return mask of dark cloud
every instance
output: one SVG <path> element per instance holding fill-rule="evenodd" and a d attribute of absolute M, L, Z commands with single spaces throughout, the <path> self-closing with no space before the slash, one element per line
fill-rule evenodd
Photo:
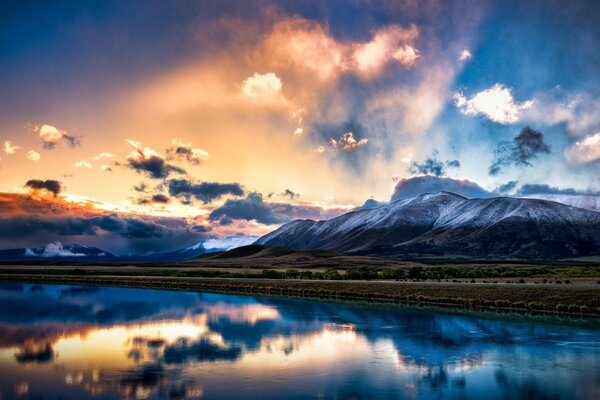
<path fill-rule="evenodd" d="M 143 193 L 145 193 L 147 189 L 147 185 L 143 182 L 142 182 L 138 185 L 134 185 L 133 188 L 136 192 Z"/>
<path fill-rule="evenodd" d="M 409 166 L 408 172 L 413 175 L 432 175 L 437 177 L 444 176 L 448 168 L 456 168 L 460 167 L 460 162 L 457 160 L 450 160 L 442 161 L 437 158 L 437 151 L 434 151 L 433 155 L 427 158 L 421 163 L 416 162 L 412 162 L 410 168 Z"/>
<path fill-rule="evenodd" d="M 25 182 L 25 187 L 35 190 L 46 190 L 52 193 L 55 197 L 60 193 L 62 189 L 62 183 L 56 180 L 48 180 L 32 179 Z"/>
<path fill-rule="evenodd" d="M 507 193 L 511 192 L 517 187 L 518 183 L 518 181 L 510 181 L 506 183 L 499 186 L 496 190 L 499 193 Z"/>
<path fill-rule="evenodd" d="M 140 198 L 136 200 L 136 203 L 141 205 L 156 204 L 166 204 L 170 203 L 171 199 L 167 196 L 163 194 L 155 194 L 149 197 L 141 198 Z"/>
<path fill-rule="evenodd" d="M 482 198 L 493 197 L 494 194 L 482 188 L 474 182 L 467 180 L 459 180 L 448 178 L 429 176 L 421 176 L 406 179 L 402 179 L 397 183 L 390 201 L 393 201 L 410 198 L 426 193 L 436 193 L 442 191 L 451 192 L 469 198 Z"/>
<path fill-rule="evenodd" d="M 170 160 L 175 160 L 186 161 L 193 165 L 198 165 L 204 161 L 208 157 L 208 153 L 206 151 L 199 149 L 195 149 L 191 147 L 191 144 L 177 143 L 176 147 L 168 148 L 167 151 L 167 158 Z"/>
<path fill-rule="evenodd" d="M 503 141 L 498 144 L 494 154 L 495 158 L 489 168 L 489 175 L 498 175 L 503 168 L 511 165 L 518 166 L 532 166 L 531 161 L 536 158 L 539 154 L 546 153 L 550 153 L 550 147 L 544 142 L 542 133 L 527 126 L 511 141 Z"/>
<path fill-rule="evenodd" d="M 292 200 L 294 200 L 300 197 L 301 196 L 288 188 L 282 194 L 282 196 L 290 198 Z"/>
<path fill-rule="evenodd" d="M 189 204 L 192 197 L 199 200 L 206 204 L 212 201 L 220 198 L 225 195 L 242 196 L 245 192 L 239 183 L 230 183 L 204 182 L 197 184 L 191 182 L 185 179 L 173 179 L 168 182 L 169 195 L 180 198 L 184 203 Z"/>
<path fill-rule="evenodd" d="M 166 364 L 181 364 L 191 360 L 200 362 L 229 361 L 234 361 L 241 357 L 242 353 L 242 349 L 237 346 L 227 347 L 212 343 L 204 338 L 202 338 L 196 342 L 191 342 L 185 339 L 181 339 L 177 343 L 167 346 L 164 351 L 164 359 Z"/>
<path fill-rule="evenodd" d="M 287 217 L 278 217 L 270 204 L 264 202 L 261 194 L 252 192 L 246 198 L 240 199 L 228 199 L 224 205 L 212 211 L 209 216 L 210 221 L 215 221 L 219 220 L 221 224 L 227 224 L 234 220 L 253 220 L 260 223 L 267 224 L 273 224 L 285 222 L 289 220 Z"/>
<path fill-rule="evenodd" d="M 170 173 L 185 174 L 187 173 L 184 169 L 169 163 L 159 155 L 137 149 L 128 156 L 126 160 L 128 167 L 140 173 L 144 173 L 149 177 L 153 179 L 162 179 L 167 178 Z"/>
<path fill-rule="evenodd" d="M 593 195 L 597 196 L 600 195 L 600 192 L 593 191 L 589 190 L 579 190 L 571 188 L 561 188 L 555 187 L 545 184 L 525 184 L 520 187 L 517 192 L 518 195 L 522 195 L 524 196 L 536 194 L 549 194 L 572 195 Z"/>

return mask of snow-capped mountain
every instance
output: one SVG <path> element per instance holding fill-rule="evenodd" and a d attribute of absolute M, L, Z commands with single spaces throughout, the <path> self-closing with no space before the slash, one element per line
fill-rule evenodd
<path fill-rule="evenodd" d="M 235 248 L 252 244 L 260 237 L 257 236 L 232 236 L 224 238 L 216 238 L 216 237 L 203 240 L 183 250 L 194 250 L 202 248 L 204 249 L 206 253 L 221 251 L 226 251 Z"/>
<path fill-rule="evenodd" d="M 469 199 L 449 192 L 441 192 L 434 194 L 425 194 L 408 199 L 395 201 L 381 207 L 351 212 L 326 221 L 299 220 L 288 223 L 277 230 L 260 238 L 256 244 L 304 249 L 311 248 L 367 255 L 399 256 L 454 255 L 482 258 L 564 258 L 600 254 L 600 213 L 547 200 L 500 197 L 480 199 Z"/>
<path fill-rule="evenodd" d="M 600 212 L 600 196 L 594 195 L 578 195 L 556 194 L 534 194 L 525 196 L 525 198 L 534 198 L 552 201 L 564 204 L 571 206 Z"/>

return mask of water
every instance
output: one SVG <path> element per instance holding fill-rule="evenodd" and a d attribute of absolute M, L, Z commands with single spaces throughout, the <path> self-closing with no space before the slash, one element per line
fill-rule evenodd
<path fill-rule="evenodd" d="M 310 398 L 343 399 L 352 398 L 399 399 L 600 399 L 600 330 L 535 322 L 508 321 L 412 310 L 391 306 L 380 307 L 214 294 L 114 288 L 95 288 L 52 285 L 0 284 L 0 399 L 77 399 L 197 399 L 293 399 Z"/>

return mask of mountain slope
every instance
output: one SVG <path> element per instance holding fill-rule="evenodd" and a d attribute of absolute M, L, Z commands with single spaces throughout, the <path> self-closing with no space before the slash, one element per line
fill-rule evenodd
<path fill-rule="evenodd" d="M 396 257 L 433 254 L 450 256 L 455 255 L 482 258 L 520 258 L 527 259 L 562 258 L 600 254 L 600 213 L 544 200 L 499 197 L 483 199 L 468 199 L 452 193 L 441 192 L 436 194 L 421 195 L 410 199 L 396 201 L 378 208 L 351 212 L 327 221 L 314 221 L 308 220 L 294 221 L 259 239 L 256 244 L 304 249 L 309 248 L 330 250 L 354 254 Z"/>
<path fill-rule="evenodd" d="M 91 246 L 83 244 L 72 244 L 63 246 L 60 242 L 54 242 L 40 248 L 23 248 L 0 250 L 0 261 L 16 261 L 39 260 L 47 260 L 68 259 L 77 261 L 104 260 L 111 260 L 115 259 L 115 255 L 101 249 Z"/>

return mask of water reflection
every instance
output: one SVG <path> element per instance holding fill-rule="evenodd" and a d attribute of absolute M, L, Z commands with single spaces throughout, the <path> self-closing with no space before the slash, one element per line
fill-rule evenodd
<path fill-rule="evenodd" d="M 147 290 L 6 284 L 0 286 L 0 398 L 196 399 L 201 398 L 478 398 L 600 399 L 600 336 L 598 331 L 570 327 L 488 320 L 477 318 L 372 307 L 222 295 Z"/>

